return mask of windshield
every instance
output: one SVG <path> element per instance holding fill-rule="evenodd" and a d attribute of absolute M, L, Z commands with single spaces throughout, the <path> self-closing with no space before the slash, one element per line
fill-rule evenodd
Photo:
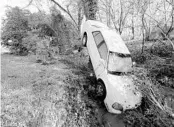
<path fill-rule="evenodd" d="M 110 73 L 114 73 L 125 72 L 125 73 L 133 71 L 132 70 L 132 62 L 131 55 L 129 54 L 125 54 L 119 53 L 111 52 L 109 53 L 108 66 L 108 72 Z"/>

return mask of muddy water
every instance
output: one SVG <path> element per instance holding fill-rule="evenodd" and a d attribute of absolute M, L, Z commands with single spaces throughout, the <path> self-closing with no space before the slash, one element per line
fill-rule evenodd
<path fill-rule="evenodd" d="M 123 121 L 122 115 L 118 114 L 114 114 L 110 113 L 105 109 L 104 110 L 104 106 L 103 108 L 99 108 L 98 111 L 98 116 L 97 117 L 100 124 L 104 127 L 125 127 L 125 125 Z"/>
<path fill-rule="evenodd" d="M 94 86 L 95 84 L 95 80 L 94 82 L 95 77 L 92 77 L 90 75 L 88 80 L 91 82 L 87 85 L 87 87 L 86 91 L 88 92 L 88 96 L 86 96 L 86 98 L 82 95 L 84 98 L 84 100 L 88 100 L 86 99 L 90 98 L 95 102 L 96 106 L 95 109 L 96 107 L 96 115 L 95 117 L 97 118 L 98 122 L 99 123 L 101 127 L 125 127 L 125 123 L 123 121 L 123 115 L 121 114 L 113 114 L 108 112 L 103 102 L 101 101 L 103 100 L 101 100 L 96 97 L 95 96 L 95 90 Z"/>
<path fill-rule="evenodd" d="M 96 116 L 100 125 L 103 127 L 125 127 L 125 123 L 123 121 L 123 115 L 121 114 L 117 114 L 109 113 L 106 108 L 103 102 L 101 102 L 103 101 L 95 97 L 93 97 L 93 101 L 94 101 L 98 102 L 95 104 L 97 105 L 96 108 L 97 116 Z M 94 88 L 95 90 L 94 86 L 95 82 L 91 82 L 92 81 L 94 81 L 95 77 L 93 77 L 89 76 L 91 77 L 87 80 L 90 80 L 90 85 L 93 87 L 93 90 L 89 88 L 87 89 L 91 96 L 92 92 L 93 94 L 94 95 L 95 95 L 95 91 Z M 90 95 L 89 97 L 91 97 Z"/>

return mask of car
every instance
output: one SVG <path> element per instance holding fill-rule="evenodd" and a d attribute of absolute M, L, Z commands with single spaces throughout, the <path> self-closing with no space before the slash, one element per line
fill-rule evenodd
<path fill-rule="evenodd" d="M 132 72 L 133 64 L 130 52 L 119 34 L 114 30 L 109 28 L 104 24 L 98 21 L 94 20 L 86 20 L 84 16 L 81 26 L 81 31 L 82 45 L 86 47 L 87 48 L 90 59 L 97 81 L 97 85 L 96 87 L 97 91 L 97 95 L 100 95 L 101 99 L 103 99 L 103 100 L 108 111 L 108 112 L 113 113 L 119 114 L 123 112 L 128 109 L 130 109 L 137 108 L 141 103 L 142 99 L 142 95 L 134 83 L 133 79 L 128 75 Z"/>

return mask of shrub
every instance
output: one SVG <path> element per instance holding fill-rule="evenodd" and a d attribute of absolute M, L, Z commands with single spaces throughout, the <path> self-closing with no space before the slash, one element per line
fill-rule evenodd
<path fill-rule="evenodd" d="M 19 54 L 23 54 L 27 53 L 27 49 L 22 44 L 22 40 L 25 36 L 26 38 L 26 34 L 29 29 L 28 24 L 27 16 L 29 12 L 28 12 L 17 7 L 13 7 L 15 8 L 8 8 L 6 14 L 6 18 L 3 23 L 2 30 L 1 38 L 3 41 L 3 45 L 8 47 L 9 45 L 10 47 L 10 51 L 11 49 L 12 53 Z M 9 40 L 12 40 L 11 44 L 10 42 L 9 44 Z"/>
<path fill-rule="evenodd" d="M 167 41 L 159 41 L 155 42 L 152 43 L 154 43 L 151 48 L 151 52 L 153 55 L 157 55 L 161 57 L 167 57 L 172 55 L 172 46 L 170 44 L 169 45 Z"/>
<path fill-rule="evenodd" d="M 25 48 L 26 46 L 27 51 L 32 51 L 30 52 L 36 53 L 36 47 L 37 41 L 38 43 L 41 39 L 35 34 L 29 33 L 28 36 L 22 39 L 22 44 Z"/>

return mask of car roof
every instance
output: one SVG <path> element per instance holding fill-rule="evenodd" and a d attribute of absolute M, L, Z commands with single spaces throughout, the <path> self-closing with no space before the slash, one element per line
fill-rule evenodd
<path fill-rule="evenodd" d="M 109 50 L 110 51 L 119 53 L 130 54 L 130 53 L 127 47 L 121 37 L 116 31 L 116 30 L 111 29 L 106 25 L 98 21 L 94 20 L 88 20 L 88 24 L 89 22 L 92 27 L 92 31 L 100 31 L 102 34 L 105 40 L 107 46 Z"/>
<path fill-rule="evenodd" d="M 101 29 L 106 28 L 104 29 L 108 29 L 107 25 L 104 24 L 98 21 L 94 20 L 88 20 L 88 24 L 89 22 L 91 26 L 97 29 L 97 28 Z"/>
<path fill-rule="evenodd" d="M 105 40 L 106 44 L 108 47 L 109 51 L 115 52 L 119 53 L 130 54 L 130 53 L 126 45 L 125 44 L 125 43 L 122 39 L 120 35 L 114 30 L 110 29 L 102 29 L 101 32 Z"/>

